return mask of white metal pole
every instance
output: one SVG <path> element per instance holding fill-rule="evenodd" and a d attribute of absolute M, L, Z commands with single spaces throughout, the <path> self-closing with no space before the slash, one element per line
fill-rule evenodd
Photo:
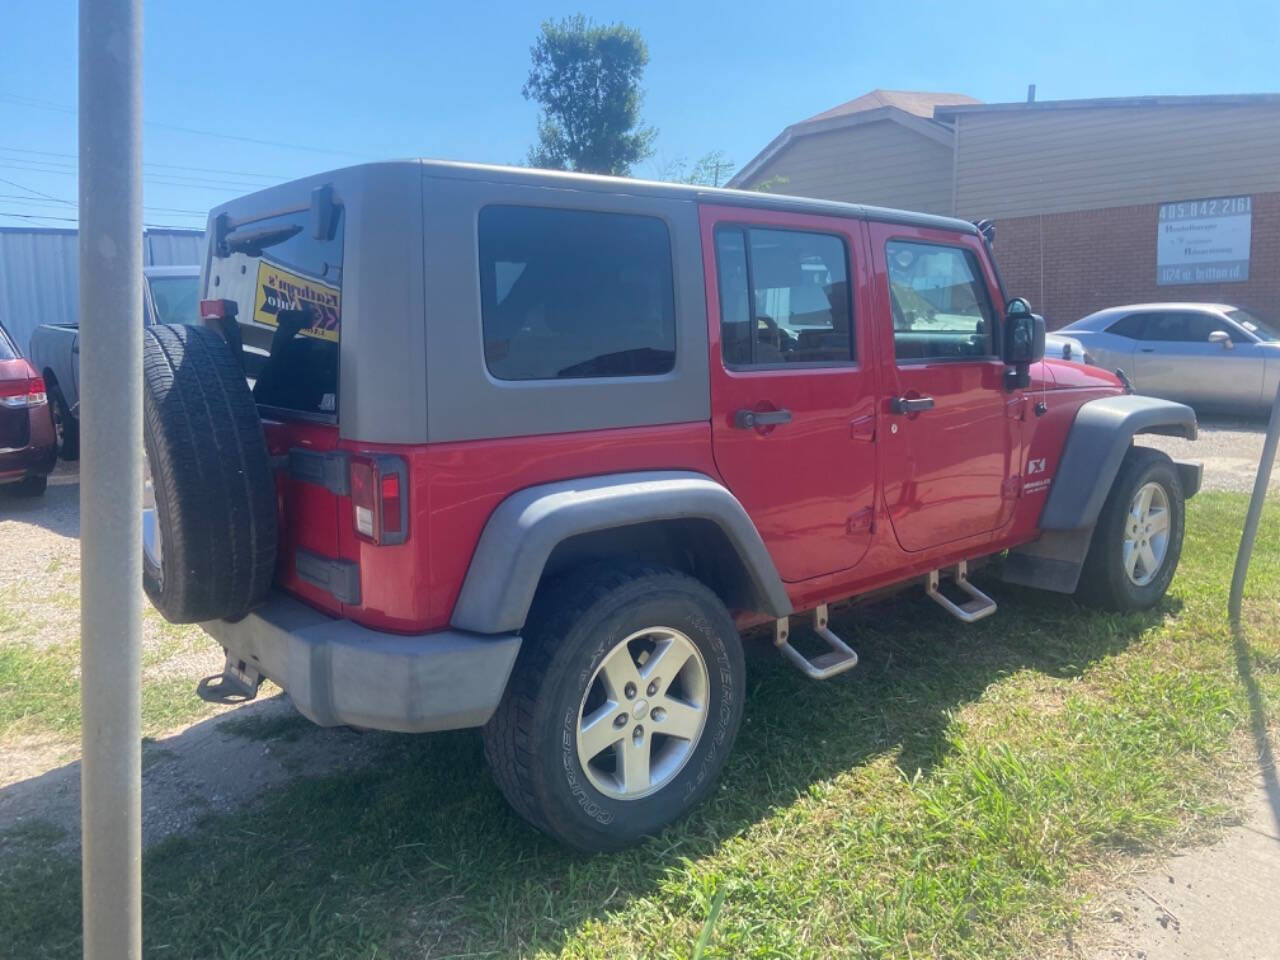
<path fill-rule="evenodd" d="M 1229 614 L 1233 624 L 1238 624 L 1240 619 L 1244 587 L 1265 499 L 1280 440 L 1280 383 L 1275 396 L 1260 461 L 1239 547 L 1229 595 Z"/>
<path fill-rule="evenodd" d="M 141 114 L 142 0 L 79 0 L 79 285 L 81 433 L 81 475 L 82 857 L 84 957 L 135 960 L 141 956 L 141 756 L 140 752 L 142 407 L 141 374 L 142 263 Z"/>

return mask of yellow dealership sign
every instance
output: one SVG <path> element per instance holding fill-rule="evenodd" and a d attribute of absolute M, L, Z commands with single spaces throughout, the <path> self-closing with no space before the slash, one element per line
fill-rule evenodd
<path fill-rule="evenodd" d="M 305 335 L 335 342 L 339 339 L 341 308 L 341 292 L 339 288 L 286 270 L 262 259 L 258 266 L 253 322 L 274 327 L 279 323 L 279 313 L 284 310 L 297 310 L 309 306 L 314 310 L 318 318 L 315 325 L 301 332 Z"/>

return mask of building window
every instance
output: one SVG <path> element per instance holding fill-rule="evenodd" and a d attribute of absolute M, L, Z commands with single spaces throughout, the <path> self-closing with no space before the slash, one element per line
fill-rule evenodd
<path fill-rule="evenodd" d="M 484 352 L 488 369 L 495 378 L 515 381 L 658 375 L 672 371 L 675 360 L 675 314 L 670 236 L 664 221 L 653 217 L 546 208 L 490 206 L 479 214 L 479 251 Z"/>
<path fill-rule="evenodd" d="M 721 346 L 724 363 L 729 367 L 766 366 L 803 363 L 827 365 L 852 362 L 856 358 L 845 243 L 839 236 L 811 232 L 722 225 L 715 232 L 721 319 Z"/>
<path fill-rule="evenodd" d="M 949 359 L 985 358 L 993 356 L 994 314 L 978 261 L 972 252 L 963 248 L 909 241 L 888 241 L 886 247 L 896 358 L 904 362 Z"/>

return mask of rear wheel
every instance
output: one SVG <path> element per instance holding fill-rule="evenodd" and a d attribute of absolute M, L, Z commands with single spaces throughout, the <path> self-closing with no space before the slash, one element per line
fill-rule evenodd
<path fill-rule="evenodd" d="M 76 461 L 79 457 L 79 430 L 78 421 L 71 413 L 62 391 L 55 381 L 48 384 L 48 389 L 57 445 L 57 452 L 60 459 L 67 461 Z"/>
<path fill-rule="evenodd" d="M 1163 453 L 1149 448 L 1133 447 L 1127 453 L 1100 514 L 1084 567 L 1078 592 L 1082 599 L 1104 608 L 1116 610 L 1139 610 L 1153 607 L 1165 595 L 1179 562 L 1185 523 L 1185 499 L 1175 464 Z"/>
<path fill-rule="evenodd" d="M 565 577 L 540 594 L 530 615 L 523 645 L 503 701 L 485 729 L 485 751 L 498 785 L 517 812 L 555 838 L 584 850 L 618 850 L 680 818 L 702 799 L 720 772 L 741 722 L 745 677 L 742 649 L 731 616 L 717 597 L 699 581 L 664 567 L 637 564 L 597 568 Z"/>

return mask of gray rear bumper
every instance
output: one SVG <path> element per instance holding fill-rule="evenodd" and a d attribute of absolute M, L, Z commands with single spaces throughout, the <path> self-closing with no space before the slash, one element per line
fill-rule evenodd
<path fill-rule="evenodd" d="M 331 618 L 279 592 L 239 622 L 210 621 L 200 625 L 224 647 L 287 691 L 301 713 L 323 726 L 347 725 L 405 732 L 425 732 L 484 725 L 499 703 L 521 642 L 517 634 L 481 635 L 451 629 L 408 637 L 371 630 L 349 621 Z"/>

